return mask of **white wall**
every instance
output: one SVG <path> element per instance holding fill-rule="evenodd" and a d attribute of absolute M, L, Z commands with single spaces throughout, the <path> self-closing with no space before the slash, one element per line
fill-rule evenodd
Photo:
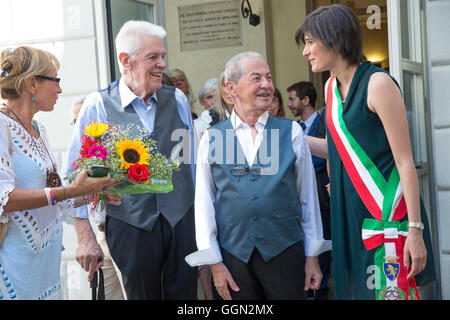
<path fill-rule="evenodd" d="M 449 105 L 450 97 L 449 82 L 450 84 L 450 42 L 448 38 L 450 31 L 450 1 L 446 0 L 429 0 L 427 3 L 427 29 L 430 76 L 430 92 L 432 123 L 432 130 L 434 155 L 436 172 L 438 201 L 437 205 L 438 213 L 439 244 L 442 293 L 442 299 L 450 299 L 450 234 L 448 231 L 450 224 L 450 217 L 448 213 L 450 206 L 450 113 Z"/>

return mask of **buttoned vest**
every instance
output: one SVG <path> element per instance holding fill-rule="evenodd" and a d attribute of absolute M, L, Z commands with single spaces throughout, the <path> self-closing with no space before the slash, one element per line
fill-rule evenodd
<path fill-rule="evenodd" d="M 163 215 L 172 227 L 184 216 L 193 205 L 194 190 L 190 164 L 180 164 L 180 171 L 173 173 L 172 179 L 174 190 L 166 194 L 142 194 L 122 195 L 122 201 L 120 206 L 106 204 L 106 211 L 108 215 L 138 228 L 151 231 L 159 215 Z M 184 124 L 179 115 L 173 87 L 164 86 L 156 92 L 158 102 L 157 102 L 154 131 L 157 147 L 160 153 L 169 158 L 173 149 L 179 141 L 171 141 L 171 135 L 175 129 L 185 129 L 186 135 L 181 139 L 189 139 L 188 126 Z M 131 104 L 122 109 L 119 88 L 119 80 L 118 80 L 99 92 L 103 99 L 108 121 L 122 125 L 133 124 L 144 127 Z M 191 150 L 183 150 L 189 152 Z"/>
<path fill-rule="evenodd" d="M 221 247 L 243 262 L 247 263 L 254 249 L 257 249 L 265 261 L 272 259 L 288 247 L 302 240 L 303 236 L 301 225 L 302 212 L 297 193 L 295 165 L 296 157 L 292 145 L 292 121 L 269 116 L 264 132 L 264 136 L 253 165 L 249 167 L 234 131 L 230 119 L 223 121 L 208 129 L 210 139 L 209 152 L 209 160 L 212 170 L 212 174 L 216 188 L 215 214 L 218 231 L 218 239 Z"/>
<path fill-rule="evenodd" d="M 325 122 L 324 121 L 320 114 L 317 114 L 317 115 L 310 127 L 308 134 L 310 136 L 322 138 L 325 138 L 326 134 Z M 312 155 L 312 159 L 314 167 L 316 173 L 322 172 L 322 171 L 326 170 L 326 159 L 325 159 L 315 156 Z M 300 123 L 300 121 L 297 122 Z"/>

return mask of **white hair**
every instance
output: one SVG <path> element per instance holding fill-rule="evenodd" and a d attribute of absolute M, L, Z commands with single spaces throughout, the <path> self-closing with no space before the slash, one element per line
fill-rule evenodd
<path fill-rule="evenodd" d="M 249 51 L 250 52 L 245 52 L 238 54 L 234 56 L 229 60 L 225 66 L 224 76 L 225 78 L 225 82 L 230 81 L 234 82 L 232 83 L 237 83 L 242 75 L 243 75 L 244 71 L 241 65 L 241 61 L 245 58 L 256 58 L 263 59 L 264 61 L 264 57 L 260 54 L 255 52 Z"/>
<path fill-rule="evenodd" d="M 202 85 L 198 95 L 198 99 L 201 100 L 204 95 L 216 89 L 218 80 L 217 78 L 213 78 L 208 80 Z"/>
<path fill-rule="evenodd" d="M 123 71 L 123 67 L 120 61 L 119 57 L 120 53 L 128 53 L 133 59 L 137 55 L 142 48 L 142 35 L 155 36 L 163 40 L 166 36 L 166 32 L 163 27 L 156 25 L 146 21 L 129 20 L 122 26 L 115 39 L 115 43 L 117 56 L 119 67 L 121 74 Z"/>

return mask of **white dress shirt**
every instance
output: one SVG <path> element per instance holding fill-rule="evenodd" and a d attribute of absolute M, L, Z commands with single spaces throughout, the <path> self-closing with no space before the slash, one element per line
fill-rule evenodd
<path fill-rule="evenodd" d="M 209 132 L 206 131 L 200 141 L 197 158 L 195 205 L 195 218 L 196 238 L 198 250 L 184 258 L 189 265 L 194 266 L 214 264 L 222 261 L 220 250 L 217 238 L 217 228 L 215 216 L 215 199 L 216 189 L 208 159 L 209 149 Z M 304 235 L 305 256 L 317 256 L 323 252 L 331 250 L 331 241 L 323 239 L 322 224 L 314 169 L 309 148 L 306 142 L 303 131 L 298 123 L 293 121 L 292 128 L 292 145 L 297 158 L 295 163 L 297 192 L 302 209 L 302 227 Z M 263 132 L 269 116 L 268 112 L 262 114 L 255 125 L 258 133 L 253 141 L 251 132 L 252 128 L 241 120 L 233 110 L 230 120 L 248 163 L 251 167 L 263 139 Z"/>

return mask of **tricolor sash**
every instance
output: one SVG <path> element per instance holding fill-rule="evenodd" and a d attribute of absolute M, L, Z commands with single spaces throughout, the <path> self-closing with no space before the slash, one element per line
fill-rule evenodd
<path fill-rule="evenodd" d="M 381 285 L 377 288 L 376 299 L 414 299 L 419 297 L 414 279 L 406 280 L 407 273 L 403 264 L 403 253 L 404 245 L 408 232 L 407 222 L 403 223 L 398 222 L 406 215 L 407 210 L 400 181 L 398 171 L 395 165 L 387 181 L 376 166 L 349 131 L 343 119 L 343 107 L 338 89 L 336 76 L 333 75 L 329 82 L 327 97 L 327 125 L 338 152 L 352 183 L 365 206 L 374 219 L 365 219 L 362 229 L 363 242 L 367 250 L 377 248 L 375 255 L 375 264 L 381 272 Z"/>

